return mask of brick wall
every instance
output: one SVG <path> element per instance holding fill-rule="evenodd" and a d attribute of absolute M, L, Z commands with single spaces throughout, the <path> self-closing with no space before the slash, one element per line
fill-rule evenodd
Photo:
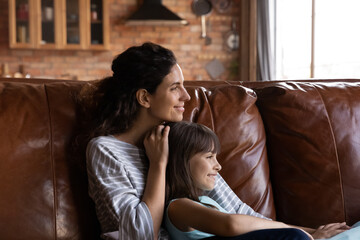
<path fill-rule="evenodd" d="M 81 80 L 99 79 L 111 74 L 110 67 L 113 57 L 133 45 L 138 45 L 145 41 L 151 41 L 160 44 L 173 50 L 183 71 L 186 80 L 200 79 L 205 80 L 211 79 L 204 67 L 215 57 L 225 66 L 225 73 L 219 77 L 224 80 L 238 79 L 238 51 L 228 52 L 224 46 L 224 35 L 231 30 L 232 17 L 239 21 L 240 0 L 234 0 L 230 11 L 224 14 L 217 13 L 215 7 L 207 19 L 210 23 L 207 29 L 208 34 L 212 39 L 212 45 L 205 46 L 204 39 L 200 39 L 201 29 L 200 18 L 195 16 L 191 9 L 192 0 L 163 0 L 163 4 L 183 18 L 189 21 L 190 25 L 182 27 L 148 26 L 124 26 L 123 21 L 137 9 L 138 0 L 109 0 L 110 22 L 110 51 L 99 51 L 81 50 L 77 51 L 57 50 L 37 50 L 9 49 L 8 35 L 8 0 L 0 0 L 0 64 L 8 63 L 11 73 L 18 71 L 20 63 L 24 65 L 26 71 L 34 77 L 41 77 L 41 76 L 58 78 L 65 75 L 75 75 Z"/>

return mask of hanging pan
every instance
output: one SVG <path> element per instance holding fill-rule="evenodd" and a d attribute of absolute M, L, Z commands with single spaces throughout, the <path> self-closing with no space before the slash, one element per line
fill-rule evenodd
<path fill-rule="evenodd" d="M 207 45 L 211 44 L 211 39 L 206 33 L 206 16 L 210 14 L 212 10 L 212 5 L 210 0 L 193 0 L 192 5 L 192 9 L 195 15 L 200 16 L 201 18 L 201 27 L 202 29 L 201 34 L 201 38 L 204 38 L 205 40 L 205 44 Z"/>
<path fill-rule="evenodd" d="M 231 9 L 233 0 L 212 0 L 213 7 L 217 10 L 217 12 L 222 14 L 225 13 L 226 13 Z"/>

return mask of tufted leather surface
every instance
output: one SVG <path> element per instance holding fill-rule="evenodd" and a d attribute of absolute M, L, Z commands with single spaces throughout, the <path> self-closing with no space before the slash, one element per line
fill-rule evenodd
<path fill-rule="evenodd" d="M 359 129 L 360 117 L 360 82 L 340 82 L 286 82 L 271 84 L 257 90 L 258 98 L 257 104 L 264 120 L 267 136 L 271 174 L 278 219 L 294 224 L 306 224 L 313 227 L 336 221 L 340 222 L 345 221 L 350 225 L 360 220 L 360 210 L 359 206 L 360 196 L 360 133 Z"/>

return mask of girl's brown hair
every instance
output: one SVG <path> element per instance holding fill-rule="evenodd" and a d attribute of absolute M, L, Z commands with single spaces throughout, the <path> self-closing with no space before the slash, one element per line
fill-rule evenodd
<path fill-rule="evenodd" d="M 173 199 L 186 197 L 195 201 L 199 201 L 198 197 L 202 193 L 194 184 L 190 172 L 189 161 L 191 157 L 198 153 L 207 152 L 220 153 L 220 144 L 218 138 L 214 132 L 207 127 L 203 125 L 195 123 L 182 121 L 184 122 L 169 123 L 170 128 L 169 137 L 169 157 L 166 175 L 166 204 Z"/>

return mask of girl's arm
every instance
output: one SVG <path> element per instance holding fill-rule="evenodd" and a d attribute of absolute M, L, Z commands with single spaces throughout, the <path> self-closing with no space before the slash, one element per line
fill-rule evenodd
<path fill-rule="evenodd" d="M 334 223 L 323 225 L 319 227 L 316 229 L 309 228 L 296 226 L 292 226 L 295 228 L 298 228 L 303 230 L 307 232 L 313 236 L 313 238 L 318 239 L 324 239 L 332 237 L 338 234 L 350 229 L 350 228 L 345 222 L 341 223 Z"/>
<path fill-rule="evenodd" d="M 182 231 L 190 231 L 194 229 L 220 236 L 235 236 L 247 233 L 255 230 L 279 228 L 290 228 L 290 226 L 283 223 L 246 215 L 238 214 L 230 214 L 221 212 L 215 209 L 208 208 L 186 198 L 182 198 L 172 202 L 168 209 L 168 214 L 172 224 Z"/>
<path fill-rule="evenodd" d="M 144 140 L 144 144 L 146 151 L 147 156 L 150 162 L 149 167 L 146 184 L 143 196 L 141 201 L 145 202 L 151 214 L 153 222 L 154 234 L 154 239 L 157 239 L 161 224 L 164 210 L 165 198 L 165 184 L 166 168 L 168 160 L 168 140 L 169 126 L 165 127 L 162 124 L 148 134 Z M 163 128 L 164 130 L 162 134 Z"/>

